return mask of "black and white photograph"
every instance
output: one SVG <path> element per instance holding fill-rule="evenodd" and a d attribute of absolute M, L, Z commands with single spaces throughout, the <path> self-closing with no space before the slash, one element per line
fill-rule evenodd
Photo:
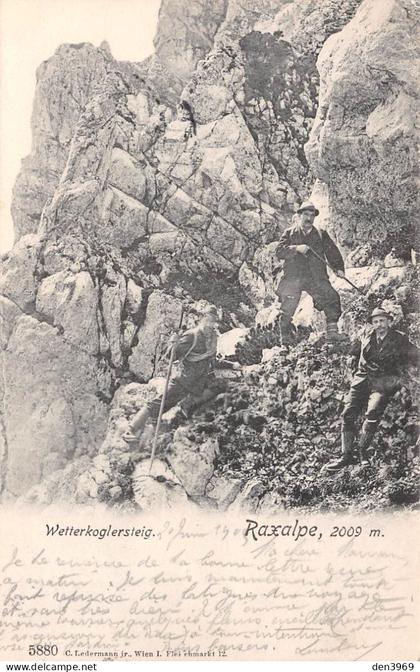
<path fill-rule="evenodd" d="M 108 635 L 86 643 L 64 640 L 58 623 L 117 630 L 119 658 L 141 659 L 148 645 L 164 660 L 200 656 L 250 660 L 415 660 L 413 633 L 419 622 L 413 575 L 418 557 L 420 352 L 418 198 L 419 5 L 416 0 L 0 0 L 0 525 L 29 544 L 26 565 L 24 548 L 8 536 L 0 559 L 2 660 L 27 659 L 30 645 L 57 645 L 59 658 L 112 659 Z M 107 626 L 75 599 L 41 628 L 42 608 L 56 614 L 62 584 L 49 591 L 45 577 L 60 570 L 55 545 L 81 557 L 107 559 L 106 544 L 113 544 L 108 589 L 136 602 L 107 601 Z M 153 565 L 113 577 L 133 554 L 154 552 L 184 573 L 182 599 L 202 601 L 194 623 L 177 621 L 176 577 L 162 568 L 173 591 L 164 603 L 174 609 L 161 633 L 153 623 L 122 627 L 142 603 L 160 604 L 156 596 L 165 580 L 145 579 Z M 7 575 L 33 564 L 41 573 L 33 583 L 46 591 L 32 594 L 26 574 Z M 321 594 L 323 566 L 340 597 Z M 300 639 L 284 642 L 295 609 Z M 310 548 L 323 548 L 316 570 L 311 567 Z M 354 576 L 376 571 L 376 582 L 358 583 Z M 308 587 L 305 572 L 319 571 L 317 588 Z M 227 586 L 213 593 L 219 566 Z M 14 634 L 19 621 L 28 627 L 20 641 Z M 276 578 L 290 571 L 287 590 Z M 300 549 L 301 559 L 296 567 L 290 549 Z M 237 570 L 244 583 L 229 584 Z"/>

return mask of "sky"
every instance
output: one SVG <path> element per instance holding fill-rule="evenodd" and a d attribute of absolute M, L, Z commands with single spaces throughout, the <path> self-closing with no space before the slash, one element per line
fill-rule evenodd
<path fill-rule="evenodd" d="M 160 0 L 0 0 L 0 252 L 6 252 L 13 244 L 13 227 L 10 211 L 13 184 L 20 169 L 21 159 L 30 153 L 31 139 L 30 121 L 35 85 L 35 71 L 39 64 L 50 57 L 60 44 L 86 42 L 99 46 L 104 39 L 108 41 L 115 59 L 141 61 L 153 52 L 153 39 L 156 28 Z"/>

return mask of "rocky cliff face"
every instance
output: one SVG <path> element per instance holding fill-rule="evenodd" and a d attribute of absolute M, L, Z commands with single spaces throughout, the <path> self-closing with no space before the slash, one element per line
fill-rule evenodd
<path fill-rule="evenodd" d="M 192 76 L 199 61 L 203 59 L 213 48 L 215 36 L 225 17 L 228 7 L 228 0 L 199 0 L 189 3 L 185 3 L 180 0 L 163 0 L 160 9 L 157 30 L 154 42 L 155 54 L 143 64 L 147 69 L 149 77 L 158 87 L 162 99 L 176 106 L 181 92 Z"/>
<path fill-rule="evenodd" d="M 380 3 L 364 2 L 353 20 L 327 41 L 320 54 L 318 63 L 321 79 L 321 87 L 318 113 L 307 148 L 307 155 L 316 176 L 327 185 L 331 226 L 341 244 L 351 249 L 368 242 L 371 250 L 376 256 L 382 257 L 396 247 L 400 256 L 408 258 L 415 228 L 417 194 L 416 177 L 418 163 L 415 112 L 418 100 L 418 77 L 419 57 L 416 48 L 415 28 L 419 19 L 418 4 L 409 0 L 386 0 Z"/>
<path fill-rule="evenodd" d="M 54 496 L 94 503 L 100 484 L 114 502 L 132 491 L 130 460 L 121 436 L 134 409 L 150 391 L 146 383 L 163 372 L 160 357 L 163 343 L 179 322 L 182 305 L 212 302 L 221 310 L 223 329 L 252 326 L 256 311 L 273 302 L 272 255 L 279 232 L 290 223 L 296 204 L 311 193 L 322 208 L 321 218 L 348 254 L 354 279 L 371 294 L 360 306 L 361 315 L 374 300 L 387 299 L 415 333 L 413 270 L 409 263 L 414 207 L 414 55 L 411 34 L 416 8 L 411 0 L 387 0 L 380 12 L 375 0 L 312 0 L 248 2 L 232 0 L 162 1 L 154 55 L 142 64 L 115 61 L 106 45 L 63 45 L 38 70 L 33 115 L 33 145 L 15 185 L 13 207 L 17 244 L 3 260 L 1 274 L 2 365 L 1 486 L 4 499 L 14 499 L 40 483 L 29 497 L 48 502 Z M 172 469 L 180 501 L 207 496 L 219 441 L 207 441 L 204 454 L 196 455 L 195 441 L 181 432 L 176 436 L 173 462 L 158 464 L 163 479 Z M 352 332 L 358 325 L 354 296 L 342 286 L 346 328 Z M 199 482 L 189 483 L 184 464 L 195 462 Z M 408 232 L 397 246 L 396 226 Z M 162 488 L 151 499 L 166 502 Z M 124 475 L 121 483 L 112 479 L 115 469 Z M 137 505 L 146 506 L 139 488 Z"/>
<path fill-rule="evenodd" d="M 87 43 L 78 45 L 63 45 L 57 49 L 53 57 L 40 65 L 36 73 L 37 81 L 32 116 L 32 147 L 31 154 L 23 160 L 21 171 L 15 185 L 12 212 L 16 238 L 37 231 L 42 210 L 48 198 L 52 197 L 64 170 L 75 128 L 82 111 L 92 95 L 95 87 L 105 76 L 109 59 L 106 49 L 97 49 Z"/>

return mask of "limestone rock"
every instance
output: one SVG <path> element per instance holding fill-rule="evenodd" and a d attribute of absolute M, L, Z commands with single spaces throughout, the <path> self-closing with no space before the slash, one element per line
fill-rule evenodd
<path fill-rule="evenodd" d="M 105 473 L 109 473 L 110 471 L 110 461 L 108 457 L 104 454 L 98 454 L 93 458 L 92 462 L 94 467 L 99 470 L 104 472 Z"/>
<path fill-rule="evenodd" d="M 247 245 L 243 236 L 232 226 L 226 221 L 220 218 L 214 218 L 209 226 L 207 230 L 207 236 L 211 248 L 229 261 L 239 266 L 241 261 L 247 256 Z"/>
<path fill-rule="evenodd" d="M 161 253 L 174 253 L 179 246 L 178 242 L 184 239 L 182 235 L 179 232 L 175 231 L 174 232 L 158 233 L 150 235 L 149 242 L 150 250 L 152 254 L 158 255 Z"/>
<path fill-rule="evenodd" d="M 30 488 L 29 491 L 18 498 L 16 505 L 35 505 L 43 508 L 47 506 L 60 504 L 66 506 L 70 504 L 82 503 L 87 504 L 87 498 L 82 496 L 78 488 L 78 482 L 90 464 L 89 458 L 85 456 L 76 459 L 62 469 L 58 469 L 47 475 L 42 483 Z"/>
<path fill-rule="evenodd" d="M 129 360 L 130 369 L 141 379 L 145 381 L 149 380 L 155 373 L 156 357 L 158 345 L 160 341 L 161 347 L 168 339 L 171 333 L 177 331 L 181 312 L 181 300 L 175 299 L 159 290 L 155 290 L 150 296 L 147 306 L 145 322 L 140 328 L 137 335 L 138 343 L 133 350 Z"/>
<path fill-rule="evenodd" d="M 387 268 L 398 267 L 402 267 L 406 265 L 404 259 L 397 257 L 393 248 L 390 253 L 384 258 L 384 266 Z"/>
<path fill-rule="evenodd" d="M 0 296 L 0 348 L 3 349 L 7 348 L 8 341 L 16 323 L 17 318 L 21 316 L 22 312 L 16 304 L 3 296 Z"/>
<path fill-rule="evenodd" d="M 99 366 L 96 372 L 96 390 L 91 383 L 88 390 L 79 390 L 80 394 L 75 394 L 72 404 L 72 411 L 74 420 L 75 434 L 75 455 L 95 455 L 101 442 L 104 440 L 108 415 L 108 407 L 104 400 L 106 393 L 109 397 L 109 389 L 110 381 L 109 377 L 104 374 Z"/>
<path fill-rule="evenodd" d="M 262 308 L 265 295 L 265 284 L 263 278 L 259 275 L 245 262 L 242 265 L 239 272 L 239 281 L 247 293 L 252 299 L 252 301 L 257 308 Z"/>
<path fill-rule="evenodd" d="M 137 465 L 132 478 L 135 503 L 144 511 L 156 511 L 175 508 L 179 508 L 188 504 L 188 500 L 187 495 L 179 480 L 169 468 L 166 463 L 156 458 L 153 464 L 151 473 L 149 473 L 149 460 L 142 461 Z"/>
<path fill-rule="evenodd" d="M 118 190 L 118 192 L 113 192 L 126 204 L 131 204 L 128 198 L 123 201 L 125 196 L 129 196 L 133 199 L 131 207 L 135 209 L 139 202 L 141 203 L 145 197 L 146 193 L 146 179 L 142 168 L 134 157 L 127 152 L 115 147 L 112 151 L 108 181 L 113 188 Z"/>
<path fill-rule="evenodd" d="M 43 262 L 44 272 L 48 275 L 53 275 L 61 271 L 68 271 L 77 272 L 87 267 L 89 260 L 89 252 L 86 243 L 70 235 L 63 234 L 59 240 L 46 240 L 43 246 Z"/>
<path fill-rule="evenodd" d="M 163 233 L 169 233 L 177 231 L 177 227 L 164 217 L 158 212 L 154 211 L 150 211 L 148 219 L 148 230 L 150 234 Z"/>
<path fill-rule="evenodd" d="M 247 334 L 249 329 L 238 327 L 222 334 L 218 339 L 217 347 L 218 351 L 218 354 L 224 357 L 234 354 L 237 344 L 242 341 Z"/>
<path fill-rule="evenodd" d="M 285 508 L 280 496 L 276 493 L 272 492 L 268 492 L 261 498 L 257 506 L 256 512 L 261 514 L 270 515 L 274 515 L 278 514 L 283 511 Z"/>
<path fill-rule="evenodd" d="M 126 297 L 127 307 L 130 314 L 134 316 L 140 311 L 143 301 L 144 295 L 142 287 L 138 285 L 130 278 L 127 282 L 127 290 Z"/>
<path fill-rule="evenodd" d="M 108 284 L 103 284 L 101 296 L 101 311 L 103 318 L 106 334 L 110 347 L 111 360 L 115 367 L 121 367 L 123 362 L 123 358 L 121 346 L 121 330 L 122 332 L 121 321 L 122 313 L 126 298 L 126 282 L 124 276 L 115 273 L 111 274 L 107 273 Z"/>
<path fill-rule="evenodd" d="M 12 210 L 15 226 L 16 238 L 37 231 L 42 210 L 48 198 L 52 196 L 64 170 L 70 143 L 82 109 L 93 92 L 95 85 L 104 79 L 109 56 L 89 44 L 73 45 L 67 44 L 59 47 L 51 58 L 41 64 L 37 71 L 37 82 L 32 120 L 32 130 L 33 138 L 31 154 L 25 158 L 14 191 Z"/>
<path fill-rule="evenodd" d="M 40 248 L 39 239 L 35 234 L 28 234 L 18 241 L 12 250 L 6 255 L 6 259 L 1 263 L 0 288 L 0 293 L 15 303 L 21 310 L 25 310 L 34 304 L 38 280 L 36 273 L 39 261 L 38 257 Z"/>
<path fill-rule="evenodd" d="M 202 59 L 211 48 L 215 34 L 224 17 L 226 9 L 226 0 L 200 0 L 187 4 L 179 0 L 164 0 L 160 9 L 155 45 L 156 53 L 148 64 L 148 75 L 156 83 L 162 99 L 176 100 L 185 84 L 192 74 L 198 61 Z"/>
<path fill-rule="evenodd" d="M 54 328 L 29 316 L 23 316 L 18 319 L 4 355 L 3 373 L 4 383 L 4 420 L 8 449 L 8 457 L 4 491 L 13 496 L 17 496 L 42 479 L 44 468 L 51 453 L 57 453 L 68 461 L 87 448 L 84 437 L 88 437 L 89 449 L 98 449 L 104 434 L 106 413 L 104 405 L 95 394 L 98 388 L 98 373 L 95 359 L 89 354 L 62 341 Z M 83 408 L 84 421 L 80 416 Z"/>
<path fill-rule="evenodd" d="M 267 489 L 258 477 L 254 477 L 248 481 L 229 507 L 228 508 L 229 511 L 239 511 L 247 513 L 256 512 L 260 501 L 263 495 L 266 493 Z"/>
<path fill-rule="evenodd" d="M 148 213 L 147 207 L 130 196 L 124 193 L 115 187 L 110 186 L 104 199 L 102 214 L 101 236 L 111 244 L 124 249 L 134 245 L 145 236 L 146 232 Z"/>
<path fill-rule="evenodd" d="M 258 247 L 254 255 L 253 262 L 254 273 L 257 286 L 257 294 L 260 304 L 262 295 L 261 288 L 261 281 L 264 281 L 265 291 L 265 296 L 273 301 L 278 299 L 276 291 L 281 275 L 281 265 L 276 256 L 276 251 L 278 244 L 278 240 L 265 245 Z M 279 232 L 276 237 L 279 238 L 281 234 Z"/>
<path fill-rule="evenodd" d="M 267 326 L 274 322 L 278 318 L 280 314 L 280 307 L 278 303 L 275 303 L 270 306 L 259 310 L 255 318 L 255 324 L 263 326 L 261 327 Z"/>
<path fill-rule="evenodd" d="M 230 506 L 238 495 L 242 485 L 242 481 L 238 479 L 227 478 L 222 476 L 214 476 L 214 474 L 206 486 L 206 493 L 208 497 L 215 501 L 219 510 L 224 511 Z"/>
<path fill-rule="evenodd" d="M 190 437 L 187 429 L 180 427 L 175 432 L 174 436 L 167 459 L 169 464 L 189 496 L 195 496 L 204 495 L 208 483 L 214 471 L 214 461 L 219 449 L 217 439 L 210 437 L 201 443 L 197 443 L 196 439 Z"/>
<path fill-rule="evenodd" d="M 273 32 L 280 31 L 284 38 L 294 44 L 298 50 L 317 55 L 328 37 L 333 33 L 340 31 L 352 18 L 362 0 L 343 0 L 339 4 L 333 0 L 301 0 L 297 3 L 279 3 L 280 7 L 276 7 L 277 12 L 274 19 L 263 17 L 256 25 L 257 30 Z"/>
<path fill-rule="evenodd" d="M 417 208 L 415 177 L 417 166 L 414 114 L 416 99 L 418 60 L 415 51 L 414 27 L 420 10 L 409 0 L 386 0 L 379 5 L 373 0 L 364 0 L 354 17 L 342 30 L 329 38 L 321 51 L 318 62 L 321 76 L 319 108 L 306 153 L 315 173 L 321 181 L 328 185 L 330 209 L 330 225 L 340 243 L 348 247 L 365 242 L 375 246 L 378 257 L 384 257 L 393 245 L 392 234 L 398 229 L 400 241 L 410 248 L 410 231 L 414 231 Z"/>
<path fill-rule="evenodd" d="M 64 338 L 76 347 L 92 354 L 97 353 L 99 348 L 97 315 L 98 305 L 98 293 L 90 275 L 86 270 L 76 274 L 67 271 L 61 271 L 43 280 L 39 288 L 36 301 L 36 310 L 53 324 L 62 328 Z"/>

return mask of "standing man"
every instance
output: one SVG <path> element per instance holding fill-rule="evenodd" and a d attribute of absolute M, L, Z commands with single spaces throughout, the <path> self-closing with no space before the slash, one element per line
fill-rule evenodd
<path fill-rule="evenodd" d="M 326 231 L 317 229 L 313 224 L 315 217 L 320 213 L 311 202 L 307 201 L 300 206 L 297 212 L 299 219 L 295 225 L 285 230 L 279 242 L 276 253 L 278 259 L 284 260 L 283 276 L 277 288 L 277 293 L 281 301 L 281 308 L 282 312 L 280 322 L 283 345 L 291 344 L 293 332 L 292 318 L 299 302 L 303 290 L 312 296 L 315 308 L 324 312 L 327 319 L 327 340 L 332 341 L 339 341 L 341 337 L 338 333 L 337 322 L 341 314 L 341 305 L 339 295 L 331 285 L 328 277 L 326 264 L 323 260 L 327 260 L 339 277 L 344 277 L 344 262 L 341 254 L 336 245 Z M 322 258 L 317 258 L 313 252 Z"/>
<path fill-rule="evenodd" d="M 164 412 L 168 410 L 180 402 L 181 412 L 186 419 L 194 407 L 214 396 L 210 388 L 214 387 L 214 382 L 211 374 L 215 365 L 217 349 L 217 337 L 216 326 L 218 318 L 216 307 L 211 306 L 203 310 L 201 319 L 196 327 L 187 331 L 182 336 L 175 335 L 170 338 L 170 345 L 175 348 L 175 360 L 178 364 L 169 384 L 165 401 Z M 130 424 L 130 430 L 123 435 L 123 440 L 136 443 L 149 418 L 158 419 L 162 396 L 161 395 L 149 402 L 135 415 Z"/>
<path fill-rule="evenodd" d="M 326 471 L 335 472 L 348 465 L 355 464 L 358 460 L 354 452 L 355 430 L 355 421 L 367 404 L 367 407 L 358 443 L 359 459 L 362 464 L 368 464 L 367 451 L 387 404 L 400 386 L 403 368 L 418 361 L 420 351 L 410 342 L 405 334 L 391 327 L 392 316 L 381 308 L 377 308 L 372 312 L 370 320 L 372 327 L 352 349 L 351 354 L 357 358 L 358 364 L 345 405 L 342 415 L 342 428 L 341 432 L 342 448 L 341 458 L 326 465 Z"/>

